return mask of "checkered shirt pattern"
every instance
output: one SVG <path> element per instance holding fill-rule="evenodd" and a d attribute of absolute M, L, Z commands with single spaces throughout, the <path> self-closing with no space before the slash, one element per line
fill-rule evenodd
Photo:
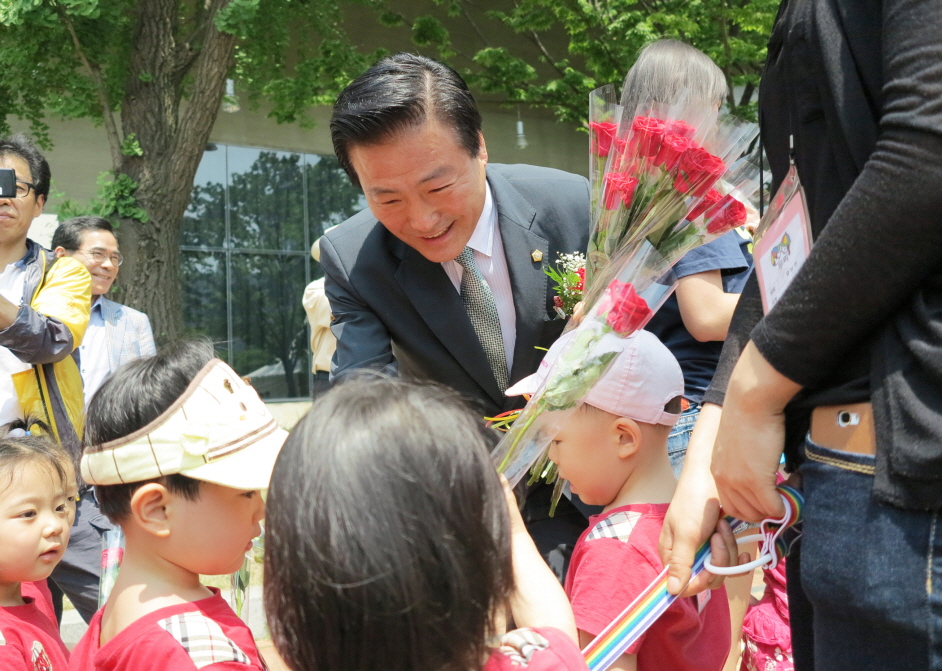
<path fill-rule="evenodd" d="M 157 624 L 171 635 L 186 651 L 197 669 L 221 662 L 235 662 L 250 665 L 251 663 L 248 657 L 232 640 L 227 637 L 218 623 L 199 612 L 189 612 L 176 615 L 160 620 Z"/>
<path fill-rule="evenodd" d="M 630 511 L 622 511 L 611 515 L 595 525 L 587 536 L 586 541 L 603 538 L 612 538 L 627 542 L 634 528 L 638 521 L 642 516 L 642 512 Z"/>
<path fill-rule="evenodd" d="M 461 298 L 470 317 L 475 333 L 483 348 L 497 383 L 502 393 L 509 385 L 509 377 L 501 327 L 495 300 L 490 287 L 478 269 L 474 257 L 474 250 L 466 246 L 455 260 L 463 269 L 461 284 Z"/>

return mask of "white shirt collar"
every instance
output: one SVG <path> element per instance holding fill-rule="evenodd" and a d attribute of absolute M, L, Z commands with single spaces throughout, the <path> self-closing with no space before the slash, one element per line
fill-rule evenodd
<path fill-rule="evenodd" d="M 492 255 L 494 239 L 494 233 L 497 223 L 497 213 L 489 183 L 486 182 L 485 197 L 485 202 L 481 214 L 474 231 L 467 244 L 470 247 L 476 251 L 488 257 Z"/>

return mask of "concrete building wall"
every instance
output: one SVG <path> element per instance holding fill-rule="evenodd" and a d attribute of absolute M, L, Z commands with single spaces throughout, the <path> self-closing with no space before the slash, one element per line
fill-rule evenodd
<path fill-rule="evenodd" d="M 587 174 L 588 158 L 588 135 L 569 125 L 560 124 L 548 113 L 520 110 L 528 147 L 518 150 L 516 130 L 517 111 L 486 102 L 482 106 L 484 134 L 491 162 L 500 163 L 524 163 L 552 167 L 579 174 Z M 104 129 L 86 120 L 66 120 L 50 118 L 49 123 L 53 149 L 46 153 L 53 175 L 52 191 L 46 213 L 56 213 L 64 198 L 84 202 L 95 196 L 97 175 L 110 169 L 110 154 Z M 307 129 L 295 124 L 279 124 L 267 117 L 263 110 L 252 111 L 244 107 L 236 113 L 220 113 L 211 136 L 212 142 L 297 152 L 333 154 L 328 128 L 329 108 L 314 109 L 315 128 Z M 13 130 L 28 132 L 28 125 L 12 119 Z"/>

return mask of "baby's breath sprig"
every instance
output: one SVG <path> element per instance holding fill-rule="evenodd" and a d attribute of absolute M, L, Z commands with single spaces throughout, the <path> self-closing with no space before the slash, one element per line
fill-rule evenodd
<path fill-rule="evenodd" d="M 559 318 L 566 319 L 572 316 L 574 306 L 582 300 L 584 292 L 586 257 L 577 251 L 572 253 L 558 253 L 557 258 L 557 267 L 547 266 L 544 270 L 548 277 L 555 282 L 556 297 L 554 295 L 554 308 Z"/>

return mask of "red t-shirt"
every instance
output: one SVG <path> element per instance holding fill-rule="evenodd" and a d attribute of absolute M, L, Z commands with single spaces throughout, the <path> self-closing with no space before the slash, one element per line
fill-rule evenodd
<path fill-rule="evenodd" d="M 57 620 L 53 603 L 52 596 L 47 580 L 35 582 L 27 582 L 21 583 L 21 594 L 23 598 L 31 597 L 35 600 L 35 604 L 42 614 L 46 616 L 52 623 L 57 624 Z"/>
<path fill-rule="evenodd" d="M 619 507 L 590 519 L 590 527 L 580 538 L 573 551 L 566 581 L 566 591 L 571 601 L 578 629 L 596 636 L 657 578 L 663 568 L 657 550 L 658 542 L 668 504 L 637 504 Z M 699 613 L 697 597 L 677 599 L 626 653 L 637 655 L 637 671 L 686 670 L 709 671 L 722 669 L 730 649 L 730 617 L 725 587 L 706 593 L 710 598 Z"/>
<path fill-rule="evenodd" d="M 502 637 L 500 647 L 493 650 L 482 671 L 520 671 L 524 669 L 531 671 L 587 671 L 586 663 L 578 646 L 561 631 L 551 628 L 530 629 L 524 628 L 509 632 Z"/>
<path fill-rule="evenodd" d="M 67 671 L 69 664 L 69 653 L 61 640 L 56 625 L 37 606 L 33 597 L 24 597 L 25 605 L 20 606 L 0 607 L 0 668 L 4 671 Z"/>
<path fill-rule="evenodd" d="M 99 645 L 103 608 L 95 614 L 88 629 L 72 652 L 70 669 L 77 671 L 191 671 L 195 669 L 214 671 L 244 671 L 266 669 L 249 628 L 234 612 L 215 588 L 211 588 L 213 596 L 198 601 L 166 607 L 145 615 L 127 627 L 103 646 Z"/>

